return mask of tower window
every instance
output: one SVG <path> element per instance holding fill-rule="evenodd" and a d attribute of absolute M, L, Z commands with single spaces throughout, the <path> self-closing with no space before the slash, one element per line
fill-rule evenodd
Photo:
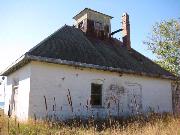
<path fill-rule="evenodd" d="M 104 30 L 103 24 L 100 22 L 95 22 L 95 29 L 98 30 Z"/>
<path fill-rule="evenodd" d="M 78 24 L 78 28 L 82 28 L 83 26 L 83 21 L 82 21 Z"/>

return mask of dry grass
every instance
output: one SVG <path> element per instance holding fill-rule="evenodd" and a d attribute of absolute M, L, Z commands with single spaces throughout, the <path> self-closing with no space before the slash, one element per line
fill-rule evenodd
<path fill-rule="evenodd" d="M 180 118 L 165 114 L 165 115 L 152 114 L 147 117 L 141 116 L 128 118 L 126 119 L 118 119 L 98 120 L 90 119 L 86 121 L 78 120 L 70 120 L 66 122 L 61 122 L 39 121 L 29 120 L 29 122 L 25 123 L 20 123 L 15 119 L 9 119 L 8 117 L 4 116 L 1 113 L 0 122 L 0 126 L 1 132 L 0 130 L 1 135 L 5 135 L 9 133 L 11 135 L 72 135 L 70 134 L 77 135 L 111 135 L 109 134 L 118 135 L 180 135 Z"/>

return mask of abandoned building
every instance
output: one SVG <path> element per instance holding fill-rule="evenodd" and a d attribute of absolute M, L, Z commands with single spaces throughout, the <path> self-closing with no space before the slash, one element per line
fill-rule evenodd
<path fill-rule="evenodd" d="M 173 112 L 172 97 L 172 81 L 174 80 L 175 76 L 162 68 L 149 59 L 138 52 L 131 47 L 130 32 L 130 23 L 128 14 L 124 13 L 119 23 L 122 23 L 122 28 L 116 31 L 112 32 L 111 27 L 111 20 L 113 17 L 93 10 L 88 8 L 86 8 L 72 18 L 75 19 L 75 24 L 72 26 L 65 25 L 31 49 L 23 55 L 0 75 L 7 76 L 5 100 L 5 105 L 4 109 L 5 113 L 16 117 L 21 120 L 25 120 L 36 117 L 42 119 L 47 116 L 51 116 L 60 119 L 67 119 L 75 116 L 85 118 L 91 116 L 105 118 L 110 115 L 115 116 L 124 116 L 145 113 L 152 111 L 160 113 L 165 112 Z M 112 35 L 120 31 L 123 34 L 122 41 L 115 38 Z"/>

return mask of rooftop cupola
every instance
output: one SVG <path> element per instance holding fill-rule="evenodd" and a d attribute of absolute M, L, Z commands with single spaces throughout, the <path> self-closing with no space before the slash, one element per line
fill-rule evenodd
<path fill-rule="evenodd" d="M 110 22 L 113 17 L 110 16 L 93 10 L 88 8 L 86 8 L 83 10 L 75 16 L 72 18 L 75 19 L 75 27 L 80 29 L 84 32 L 89 36 L 98 37 L 96 38 L 104 39 L 109 38 L 111 31 L 111 22 Z"/>

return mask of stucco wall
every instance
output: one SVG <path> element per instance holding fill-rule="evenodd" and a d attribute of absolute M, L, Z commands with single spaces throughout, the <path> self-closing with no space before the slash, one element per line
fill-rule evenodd
<path fill-rule="evenodd" d="M 30 83 L 30 72 L 31 68 L 29 63 L 28 65 L 26 65 L 15 72 L 8 76 L 7 77 L 7 83 L 5 91 L 5 104 L 4 111 L 8 116 L 9 105 L 10 103 L 11 107 L 13 106 L 12 103 L 13 98 L 12 95 L 12 86 L 14 82 L 15 81 L 19 81 L 18 88 L 16 90 L 16 99 L 15 103 L 16 109 L 12 111 L 12 116 L 14 116 L 16 115 L 19 120 L 27 120 L 28 116 L 29 101 Z"/>
<path fill-rule="evenodd" d="M 172 110 L 171 81 L 163 79 L 152 78 L 140 76 L 125 74 L 116 73 L 91 69 L 85 69 L 59 65 L 55 64 L 42 63 L 38 62 L 31 62 L 31 88 L 29 104 L 29 117 L 35 117 L 42 118 L 46 116 L 46 114 L 50 115 L 54 115 L 54 114 L 60 118 L 72 118 L 73 114 L 79 115 L 83 117 L 94 114 L 96 116 L 100 116 L 104 117 L 110 114 L 115 115 L 123 115 L 132 114 L 132 106 L 130 97 L 134 97 L 137 98 L 136 102 L 143 103 L 135 107 L 140 109 L 137 111 L 147 112 L 150 108 L 157 112 L 171 112 Z M 93 108 L 89 105 L 91 92 L 91 83 L 103 83 L 102 94 L 102 100 L 103 106 L 100 108 Z M 67 99 L 68 89 L 70 90 L 71 94 L 73 108 L 73 112 L 71 112 L 71 108 L 69 104 Z M 46 110 L 44 96 L 47 101 L 47 112 Z"/>

